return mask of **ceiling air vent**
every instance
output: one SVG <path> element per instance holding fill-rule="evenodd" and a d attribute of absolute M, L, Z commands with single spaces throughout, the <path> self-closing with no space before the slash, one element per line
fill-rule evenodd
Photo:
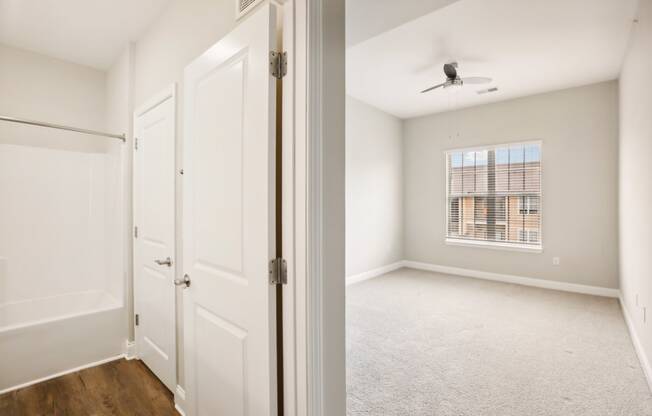
<path fill-rule="evenodd" d="M 498 88 L 497 87 L 493 87 L 491 88 L 485 89 L 477 91 L 477 94 L 480 95 L 486 94 L 489 93 L 497 92 L 498 90 Z"/>
<path fill-rule="evenodd" d="M 242 17 L 255 8 L 255 6 L 263 0 L 236 0 L 236 14 L 238 19 Z"/>

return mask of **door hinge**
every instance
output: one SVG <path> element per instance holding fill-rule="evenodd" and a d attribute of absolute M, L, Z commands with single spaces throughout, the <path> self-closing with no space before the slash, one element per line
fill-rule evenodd
<path fill-rule="evenodd" d="M 278 79 L 282 79 L 287 73 L 287 52 L 282 52 L 270 51 L 270 71 L 273 76 Z"/>
<path fill-rule="evenodd" d="M 139 314 L 135 314 L 135 326 L 139 326 Z"/>
<path fill-rule="evenodd" d="M 138 150 L 138 139 L 136 136 L 134 139 L 134 149 L 137 150 Z"/>
<path fill-rule="evenodd" d="M 134 238 L 138 238 L 138 227 L 136 226 L 134 226 Z"/>
<path fill-rule="evenodd" d="M 269 280 L 271 285 L 287 284 L 287 266 L 286 261 L 282 258 L 277 258 L 269 261 Z"/>

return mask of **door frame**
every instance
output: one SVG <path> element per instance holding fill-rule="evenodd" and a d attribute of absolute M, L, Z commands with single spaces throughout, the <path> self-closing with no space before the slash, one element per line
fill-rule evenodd
<path fill-rule="evenodd" d="M 344 323 L 344 185 L 344 112 L 345 100 L 344 65 L 345 59 L 344 0 L 276 0 L 283 5 L 283 45 L 288 54 L 288 71 L 283 83 L 283 146 L 282 213 L 283 253 L 288 265 L 288 284 L 283 286 L 283 359 L 285 416 L 320 416 L 345 414 L 346 398 Z M 335 234 L 323 235 L 326 218 L 328 227 L 337 230 Z M 177 403 L 184 402 L 178 388 L 174 398 Z M 324 286 L 326 273 L 333 278 L 332 284 Z M 330 141 L 335 145 L 325 150 L 322 143 Z M 334 106 L 334 111 L 327 111 L 324 102 Z M 325 172 L 341 172 L 331 179 Z M 331 312 L 335 315 L 327 322 L 323 319 Z M 333 204 L 324 204 L 331 196 L 335 199 Z M 153 103 L 150 99 L 139 111 Z"/>
<path fill-rule="evenodd" d="M 284 390 L 285 416 L 322 416 L 346 414 L 345 317 L 345 186 L 344 182 L 345 164 L 344 134 L 345 126 L 345 0 L 291 0 L 285 2 L 284 13 L 285 22 L 283 30 L 284 48 L 288 53 L 288 71 L 283 83 L 283 183 L 282 187 L 283 209 L 283 253 L 288 265 L 288 284 L 283 286 Z"/>
<path fill-rule="evenodd" d="M 173 191 L 174 197 L 173 234 L 171 252 L 175 259 L 172 265 L 172 276 L 176 279 L 178 270 L 177 241 L 177 209 L 176 205 L 178 197 L 177 180 L 176 172 L 177 168 L 177 88 L 176 83 L 172 83 L 152 96 L 133 112 L 133 140 L 134 146 L 132 152 L 132 197 L 134 208 L 132 212 L 132 223 L 134 228 L 131 232 L 132 238 L 132 256 L 135 260 L 136 245 L 135 227 L 138 225 L 136 215 L 135 205 L 137 188 L 136 186 L 137 152 L 135 148 L 137 144 L 136 134 L 137 136 L 136 123 L 138 118 L 153 108 L 171 98 L 173 110 L 172 121 L 174 157 L 174 163 L 172 167 L 174 171 Z M 135 358 L 140 359 L 139 326 L 135 322 L 139 295 L 138 290 L 138 276 L 136 268 L 136 261 L 132 263 L 133 287 L 133 314 L 130 318 L 134 325 Z M 178 333 L 178 315 L 177 306 L 178 292 L 175 285 L 174 292 L 174 300 L 172 306 L 173 313 L 174 339 L 171 361 L 174 362 L 174 379 L 175 387 L 178 387 L 178 344 L 179 340 Z M 172 393 L 176 394 L 176 388 Z"/>

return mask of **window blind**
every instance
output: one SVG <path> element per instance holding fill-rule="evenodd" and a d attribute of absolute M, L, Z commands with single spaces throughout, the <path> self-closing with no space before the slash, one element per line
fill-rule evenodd
<path fill-rule="evenodd" d="M 536 248 L 541 248 L 541 143 L 520 143 L 479 148 L 454 150 L 446 152 L 447 168 L 447 239 L 477 241 L 503 245 L 526 246 Z"/>

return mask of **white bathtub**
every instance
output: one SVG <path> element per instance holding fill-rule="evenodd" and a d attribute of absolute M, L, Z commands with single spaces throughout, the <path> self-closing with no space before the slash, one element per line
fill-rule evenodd
<path fill-rule="evenodd" d="M 0 394 L 18 388 L 84 367 L 117 358 L 123 354 L 127 332 L 125 311 L 122 305 L 107 293 L 98 291 L 88 291 L 0 305 Z"/>

